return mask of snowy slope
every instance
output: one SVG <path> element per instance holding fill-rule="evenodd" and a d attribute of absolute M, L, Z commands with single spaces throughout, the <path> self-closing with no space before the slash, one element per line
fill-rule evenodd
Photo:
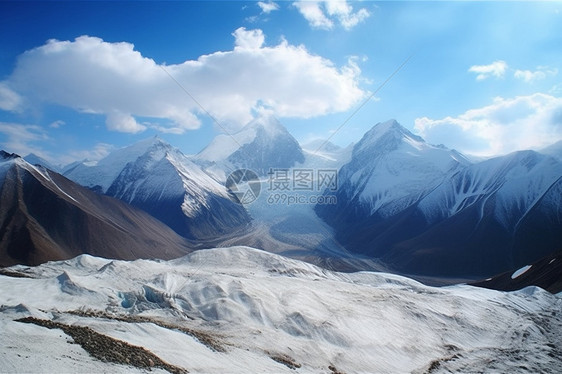
<path fill-rule="evenodd" d="M 268 179 L 264 178 L 259 198 L 247 207 L 253 219 L 261 224 L 257 231 L 262 238 L 264 231 L 276 240 L 247 241 L 239 241 L 230 243 L 251 245 L 277 253 L 282 253 L 293 256 L 322 255 L 338 256 L 343 258 L 351 256 L 333 235 L 339 231 L 352 232 L 356 227 L 356 223 L 375 213 L 386 217 L 413 205 L 446 177 L 469 164 L 460 154 L 442 147 L 431 146 L 393 121 L 376 125 L 356 146 L 341 148 L 321 140 L 303 146 L 305 159 L 303 163 L 298 163 L 294 168 L 312 171 L 318 183 L 317 171 L 322 170 L 337 170 L 344 164 L 339 173 L 337 191 L 326 192 L 337 199 L 337 205 L 330 202 L 322 206 L 316 205 L 316 197 L 322 195 L 324 188 L 307 191 L 289 189 L 282 191 L 271 189 Z M 341 217 L 351 227 L 342 229 L 338 224 L 334 225 L 335 230 L 325 223 L 333 224 L 332 217 Z M 324 223 L 314 211 L 315 205 L 318 211 L 324 211 Z M 289 186 L 294 181 L 293 174 L 288 170 Z M 290 250 L 284 246 L 279 246 L 279 241 L 290 246 Z M 294 203 L 297 196 L 301 201 Z"/>
<path fill-rule="evenodd" d="M 245 226 L 250 220 L 243 207 L 236 203 L 224 185 L 219 183 L 204 172 L 180 151 L 157 137 L 154 137 L 113 152 L 93 166 L 80 165 L 68 171 L 65 175 L 90 188 L 98 189 L 102 192 L 146 211 L 169 226 L 180 235 L 193 239 L 202 239 L 225 234 Z"/>
<path fill-rule="evenodd" d="M 411 274 L 458 277 L 492 276 L 532 262 L 559 250 L 562 230 L 562 164 L 554 158 L 532 151 L 522 151 L 472 164 L 454 151 L 429 145 L 394 122 L 390 121 L 373 127 L 354 148 L 352 160 L 342 167 L 339 175 L 340 187 L 336 193 L 338 201 L 334 206 L 317 206 L 315 211 L 335 229 L 336 237 L 348 250 L 377 258 L 395 270 Z"/>
<path fill-rule="evenodd" d="M 66 372 L 80 370 L 100 372 L 127 372 L 135 370 L 129 366 L 96 360 L 64 333 L 60 330 L 14 321 L 29 316 L 73 326 L 87 326 L 99 333 L 145 348 L 166 362 L 194 373 L 301 372 L 305 373 L 366 372 L 516 372 L 520 371 L 559 372 L 562 368 L 560 357 L 562 322 L 559 314 L 562 299 L 537 288 L 528 288 L 519 292 L 505 293 L 466 286 L 430 288 L 403 277 L 380 273 L 341 274 L 245 247 L 236 247 L 201 251 L 173 261 L 112 261 L 83 255 L 70 261 L 46 264 L 36 268 L 16 267 L 8 270 L 31 278 L 17 278 L 0 275 L 0 288 L 11 292 L 0 292 L 1 358 L 4 372 Z"/>
<path fill-rule="evenodd" d="M 31 153 L 24 157 L 24 160 L 33 165 L 39 165 L 56 172 L 60 172 L 61 168 L 58 166 L 54 165 L 48 161 L 41 157 L 33 153 Z"/>
<path fill-rule="evenodd" d="M 340 184 L 337 195 L 344 200 L 352 200 L 370 215 L 377 213 L 384 216 L 388 216 L 413 204 L 434 187 L 441 183 L 445 177 L 467 166 L 469 162 L 460 154 L 447 148 L 434 146 L 427 143 L 421 138 L 413 134 L 399 124 L 394 119 L 383 123 L 379 123 L 364 135 L 360 142 L 354 146 L 351 161 L 342 167 L 339 174 Z"/>
<path fill-rule="evenodd" d="M 486 214 L 493 214 L 500 223 L 509 230 L 513 230 L 525 215 L 536 205 L 554 185 L 561 182 L 562 174 L 562 164 L 554 159 L 532 151 L 522 151 L 495 158 L 470 166 L 444 182 L 421 201 L 418 206 L 430 223 L 449 217 L 473 205 L 477 205 L 480 219 Z"/>
<path fill-rule="evenodd" d="M 271 187 L 275 180 L 275 176 L 269 175 L 261 178 L 261 186 L 260 193 L 256 200 L 245 206 L 253 220 L 252 232 L 247 235 L 227 240 L 220 246 L 245 245 L 296 258 L 306 259 L 315 263 L 319 262 L 326 266 L 333 266 L 333 262 L 328 265 L 325 261 L 354 257 L 348 253 L 335 241 L 333 229 L 317 216 L 314 210 L 315 202 L 314 198 L 322 194 L 324 188 L 318 188 L 318 170 L 336 170 L 350 159 L 352 146 L 342 148 L 321 140 L 303 146 L 304 162 L 297 162 L 291 167 L 279 168 L 287 171 L 289 189 L 279 190 Z M 295 171 L 298 175 L 299 170 L 308 173 L 312 173 L 313 185 L 312 190 L 300 190 L 293 188 Z M 369 264 L 368 269 L 380 268 Z M 284 133 L 285 129 L 278 129 L 278 133 Z M 297 196 L 301 201 L 296 202 Z M 327 260 L 326 255 L 332 259 Z"/>
<path fill-rule="evenodd" d="M 266 175 L 270 168 L 289 168 L 304 161 L 303 153 L 298 143 L 274 116 L 261 116 L 246 125 L 239 131 L 230 135 L 222 134 L 215 137 L 209 145 L 198 154 L 193 157 L 193 161 L 200 165 L 210 174 L 219 180 L 225 181 L 230 172 L 242 168 L 251 169 L 259 175 Z"/>
<path fill-rule="evenodd" d="M 184 200 L 182 208 L 187 216 L 192 218 L 196 216 L 200 209 L 207 206 L 207 195 L 214 194 L 226 199 L 231 198 L 225 187 L 212 179 L 178 150 L 163 142 L 159 141 L 152 144 L 143 154 L 133 161 L 128 163 L 113 181 L 107 190 L 108 194 L 130 203 L 139 200 L 157 203 L 160 198 L 182 196 Z"/>
<path fill-rule="evenodd" d="M 244 227 L 251 220 L 243 207 L 235 201 L 225 186 L 219 183 L 204 172 L 177 149 L 162 141 L 154 141 L 141 156 L 127 164 L 107 189 L 106 194 L 117 198 L 148 212 L 168 225 L 181 235 L 193 239 L 203 239 L 216 237 Z"/>
<path fill-rule="evenodd" d="M 136 143 L 130 146 L 115 150 L 106 157 L 95 163 L 87 162 L 80 163 L 71 168 L 65 168 L 64 176 L 86 187 L 94 189 L 98 188 L 100 192 L 105 193 L 109 187 L 129 162 L 133 162 L 139 157 L 146 153 L 150 148 L 163 143 L 163 141 L 157 137 L 152 137 Z"/>
<path fill-rule="evenodd" d="M 541 153 L 552 156 L 562 162 L 562 141 L 559 141 L 541 150 L 540 153 Z"/>
<path fill-rule="evenodd" d="M 354 144 L 351 144 L 346 147 L 340 147 L 328 141 L 319 139 L 308 143 L 301 146 L 305 156 L 305 161 L 302 166 L 304 168 L 327 168 L 338 169 L 345 164 L 346 164 L 351 160 L 351 156 Z"/>

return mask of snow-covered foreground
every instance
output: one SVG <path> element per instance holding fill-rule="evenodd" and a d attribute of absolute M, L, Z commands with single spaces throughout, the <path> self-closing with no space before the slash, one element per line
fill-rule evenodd
<path fill-rule="evenodd" d="M 3 372 L 132 372 L 146 370 L 96 359 L 61 329 L 14 321 L 29 316 L 73 326 L 88 326 L 96 332 L 147 349 L 165 362 L 193 373 L 304 372 L 326 373 L 383 372 L 527 372 L 562 372 L 562 298 L 536 288 L 528 288 L 518 292 L 506 293 L 465 286 L 433 288 L 399 276 L 377 273 L 346 274 L 330 272 L 305 263 L 246 247 L 233 247 L 200 251 L 173 261 L 113 261 L 84 255 L 68 261 L 45 264 L 35 268 L 18 266 L 9 269 L 10 276 L 0 275 L 0 360 Z M 15 273 L 24 274 L 30 278 L 13 277 Z"/>

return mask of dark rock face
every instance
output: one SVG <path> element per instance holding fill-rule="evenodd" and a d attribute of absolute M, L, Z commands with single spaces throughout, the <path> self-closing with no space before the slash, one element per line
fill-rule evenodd
<path fill-rule="evenodd" d="M 538 286 L 554 294 L 562 292 L 562 252 L 558 252 L 544 257 L 530 265 L 528 269 L 520 275 L 514 276 L 517 269 L 513 269 L 488 279 L 472 283 L 475 286 L 504 291 L 512 291 L 521 289 L 530 286 Z"/>
<path fill-rule="evenodd" d="M 163 224 L 146 213 L 115 199 L 92 192 L 49 170 L 34 168 L 22 161 L 1 165 L 6 168 L 0 186 L 0 266 L 8 266 L 16 264 L 36 265 L 47 261 L 67 259 L 83 254 L 120 259 L 155 258 L 171 259 L 190 252 L 190 244 Z"/>

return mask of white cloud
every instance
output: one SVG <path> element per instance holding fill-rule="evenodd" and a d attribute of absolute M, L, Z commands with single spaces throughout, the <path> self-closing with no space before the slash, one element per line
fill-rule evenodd
<path fill-rule="evenodd" d="M 553 95 L 557 95 L 562 94 L 562 83 L 558 83 L 560 84 L 555 84 L 553 87 L 552 85 L 551 89 L 547 92 Z"/>
<path fill-rule="evenodd" d="M 503 78 L 508 66 L 506 62 L 501 60 L 499 60 L 487 65 L 475 65 L 470 67 L 468 71 L 470 72 L 477 73 L 476 80 L 484 80 L 492 76 L 496 78 Z"/>
<path fill-rule="evenodd" d="M 345 1 L 339 0 L 324 1 L 328 15 L 335 17 L 338 19 L 343 27 L 348 30 L 352 28 L 370 16 L 370 14 L 365 8 L 361 8 L 361 9 L 354 13 L 352 6 Z"/>
<path fill-rule="evenodd" d="M 470 67 L 468 71 L 477 74 L 476 79 L 479 80 L 484 80 L 490 77 L 503 78 L 508 70 L 513 72 L 514 78 L 522 80 L 529 83 L 544 79 L 550 76 L 556 76 L 558 73 L 558 69 L 545 66 L 538 66 L 536 71 L 515 69 L 509 69 L 508 65 L 505 61 L 499 60 L 487 65 L 475 65 Z"/>
<path fill-rule="evenodd" d="M 11 153 L 15 153 L 23 157 L 31 153 L 35 154 L 54 164 L 60 164 L 65 165 L 75 161 L 81 161 L 87 159 L 92 161 L 96 161 L 102 159 L 115 149 L 115 146 L 104 143 L 97 143 L 92 150 L 73 150 L 63 155 L 54 155 L 50 152 L 46 151 L 40 146 L 46 142 L 52 143 L 53 138 L 49 138 L 45 129 L 40 126 L 16 123 L 0 122 L 0 134 L 3 135 L 0 139 L 0 149 L 4 150 Z"/>
<path fill-rule="evenodd" d="M 144 131 L 146 128 L 146 126 L 140 124 L 129 114 L 123 113 L 119 111 L 113 111 L 108 113 L 106 119 L 106 125 L 109 130 L 128 133 L 136 133 Z"/>
<path fill-rule="evenodd" d="M 518 150 L 529 149 L 538 149 L 562 139 L 562 98 L 552 96 L 541 93 L 537 93 L 529 96 L 520 96 L 508 99 L 496 98 L 492 104 L 481 108 L 469 110 L 457 117 L 448 117 L 438 120 L 434 120 L 424 117 L 415 120 L 415 129 L 427 140 L 432 143 L 441 143 L 464 152 L 477 155 L 488 156 L 504 154 Z"/>
<path fill-rule="evenodd" d="M 546 78 L 546 74 L 544 72 L 540 71 L 535 71 L 533 72 L 529 70 L 516 70 L 514 73 L 514 77 L 525 81 L 526 82 L 530 82 Z"/>
<path fill-rule="evenodd" d="M 550 76 L 554 76 L 558 74 L 558 69 L 554 68 L 553 69 L 546 67 L 538 67 L 536 71 L 524 70 L 515 70 L 514 75 L 515 78 L 520 79 L 528 83 L 531 83 L 535 81 L 544 79 Z"/>
<path fill-rule="evenodd" d="M 64 156 L 60 160 L 63 165 L 67 165 L 73 162 L 86 160 L 91 161 L 98 161 L 105 157 L 112 151 L 117 148 L 113 145 L 105 143 L 97 143 L 93 149 L 87 150 L 73 150 L 67 153 L 69 154 Z"/>
<path fill-rule="evenodd" d="M 15 123 L 0 122 L 0 134 L 4 134 L 5 140 L 0 143 L 1 149 L 11 153 L 16 153 L 23 157 L 30 153 L 33 153 L 48 160 L 52 159 L 49 154 L 48 154 L 40 147 L 35 143 L 44 141 L 49 138 L 42 127 L 34 125 L 27 125 Z"/>
<path fill-rule="evenodd" d="M 241 125 L 250 121 L 259 108 L 266 107 L 279 117 L 297 117 L 306 118 L 349 109 L 367 94 L 359 88 L 360 72 L 356 65 L 337 67 L 328 59 L 309 53 L 304 46 L 291 45 L 285 40 L 275 46 L 264 46 L 265 37 L 262 31 L 240 28 L 234 31 L 235 47 L 232 51 L 217 52 L 175 65 L 158 65 L 151 59 L 143 57 L 130 43 L 109 43 L 95 37 L 81 36 L 72 41 L 50 41 L 19 56 L 15 71 L 1 84 L 30 104 L 49 103 L 69 107 L 79 111 L 106 115 L 106 125 L 109 130 L 136 133 L 150 127 L 159 127 L 166 132 L 180 133 L 200 127 L 199 117 L 208 111 L 215 117 L 232 125 Z M 14 110 L 17 104 L 4 104 L 5 109 Z M 184 92 L 194 96 L 205 111 Z"/>
<path fill-rule="evenodd" d="M 279 5 L 276 3 L 272 1 L 265 2 L 261 1 L 260 0 L 257 4 L 261 9 L 263 13 L 268 14 L 272 12 L 273 11 L 279 10 Z"/>
<path fill-rule="evenodd" d="M 11 89 L 4 83 L 0 81 L 0 110 L 11 111 L 20 111 L 22 104 L 22 98 L 15 92 Z"/>
<path fill-rule="evenodd" d="M 292 3 L 305 18 L 309 22 L 310 26 L 314 28 L 325 29 L 330 29 L 334 26 L 333 21 L 328 18 L 325 14 L 319 2 L 313 1 L 300 1 Z"/>
<path fill-rule="evenodd" d="M 49 127 L 54 128 L 59 128 L 65 125 L 66 123 L 64 121 L 60 120 L 57 120 L 53 122 L 49 125 Z"/>
<path fill-rule="evenodd" d="M 231 34 L 235 37 L 235 48 L 248 49 L 258 49 L 262 47 L 265 41 L 265 37 L 261 29 L 257 29 L 251 30 L 247 30 L 243 27 L 240 27 Z"/>
<path fill-rule="evenodd" d="M 301 0 L 293 3 L 293 4 L 305 18 L 313 28 L 325 29 L 329 29 L 333 28 L 336 21 L 345 29 L 349 30 L 370 16 L 369 10 L 362 8 L 354 13 L 353 8 L 346 0 L 331 0 L 315 1 Z"/>

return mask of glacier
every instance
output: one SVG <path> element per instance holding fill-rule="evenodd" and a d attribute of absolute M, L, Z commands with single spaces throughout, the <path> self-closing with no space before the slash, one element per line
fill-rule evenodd
<path fill-rule="evenodd" d="M 247 247 L 233 247 L 199 251 L 171 261 L 153 260 L 119 261 L 83 255 L 67 261 L 46 263 L 37 267 L 13 266 L 0 277 L 0 324 L 2 332 L 0 354 L 5 372 L 91 371 L 96 372 L 144 372 L 148 369 L 130 367 L 125 364 L 96 360 L 62 331 L 17 321 L 27 317 L 78 327 L 88 327 L 100 334 L 146 349 L 168 363 L 193 373 L 300 372 L 306 373 L 365 372 L 553 372 L 562 371 L 562 298 L 534 286 L 516 292 L 500 292 L 463 285 L 434 288 L 397 275 L 368 272 L 347 274 L 329 271 L 306 263 Z M 154 367 L 153 372 L 165 372 Z"/>

